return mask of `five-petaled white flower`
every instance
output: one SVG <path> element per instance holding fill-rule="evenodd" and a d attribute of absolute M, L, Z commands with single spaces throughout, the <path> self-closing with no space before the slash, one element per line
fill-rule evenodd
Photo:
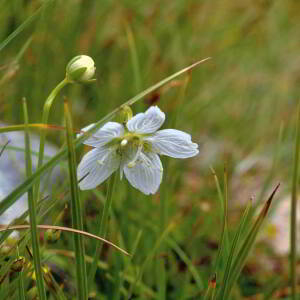
<path fill-rule="evenodd" d="M 142 192 L 147 195 L 156 193 L 161 183 L 163 170 L 159 155 L 165 155 L 176 158 L 185 158 L 192 157 L 198 154 L 198 145 L 192 142 L 190 134 L 174 129 L 166 129 L 157 131 L 165 121 L 165 114 L 156 106 L 152 106 L 144 113 L 139 113 L 126 122 L 125 126 L 119 123 L 113 122 L 108 122 L 93 135 L 87 139 L 84 143 L 95 148 L 85 154 L 78 167 L 77 173 L 79 180 L 84 177 L 79 183 L 80 189 L 85 190 L 94 188 L 108 178 L 108 177 L 120 167 L 120 176 L 122 180 L 123 172 L 131 185 Z M 86 131 L 95 125 L 91 124 L 81 130 Z"/>

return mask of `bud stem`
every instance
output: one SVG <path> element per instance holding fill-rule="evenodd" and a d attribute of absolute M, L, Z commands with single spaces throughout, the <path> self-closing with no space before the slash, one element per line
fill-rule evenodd
<path fill-rule="evenodd" d="M 48 122 L 50 110 L 53 103 L 56 97 L 62 88 L 70 82 L 66 78 L 60 82 L 52 91 L 49 95 L 45 102 L 43 112 L 42 118 L 42 122 L 43 124 L 47 124 Z M 37 169 L 38 169 L 42 166 L 44 157 L 45 140 L 46 136 L 46 132 L 45 130 L 41 130 L 40 135 L 40 143 L 38 161 Z M 34 192 L 34 198 L 37 203 L 39 196 L 40 181 L 38 181 L 35 187 Z"/>

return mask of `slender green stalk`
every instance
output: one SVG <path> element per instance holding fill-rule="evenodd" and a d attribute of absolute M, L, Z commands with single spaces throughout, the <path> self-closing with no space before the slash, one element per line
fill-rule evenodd
<path fill-rule="evenodd" d="M 3 41 L 0 44 L 0 51 L 1 51 L 17 36 L 28 26 L 34 21 L 36 20 L 39 15 L 53 0 L 48 0 L 43 3 L 39 9 L 38 9 L 29 17 L 15 30 Z"/>
<path fill-rule="evenodd" d="M 70 82 L 65 78 L 65 79 L 60 82 L 52 91 L 46 100 L 44 106 L 42 118 L 42 122 L 43 124 L 47 124 L 48 122 L 50 110 L 53 103 L 60 90 L 67 84 Z M 42 130 L 40 134 L 40 141 L 39 154 L 37 167 L 38 169 L 42 166 L 44 158 L 44 151 L 45 145 L 46 131 Z M 39 195 L 40 184 L 40 180 L 37 182 L 35 186 L 34 193 L 34 197 L 35 201 L 38 201 Z"/>
<path fill-rule="evenodd" d="M 225 194 L 225 198 L 224 198 L 220 185 L 219 180 L 214 169 L 210 167 L 212 173 L 214 177 L 215 183 L 217 188 L 218 196 L 220 201 L 221 211 L 221 215 L 222 229 L 219 246 L 218 252 L 215 265 L 216 270 L 219 266 L 221 258 L 221 254 L 225 251 L 225 255 L 226 259 L 228 257 L 229 249 L 229 241 L 227 223 L 228 205 L 227 200 L 228 202 L 227 187 L 227 171 L 225 167 L 224 172 L 224 178 Z"/>
<path fill-rule="evenodd" d="M 34 200 L 33 193 L 33 189 L 32 187 L 28 189 L 28 204 L 30 220 L 32 245 L 34 265 L 36 277 L 38 292 L 40 300 L 46 300 L 46 294 L 44 284 L 42 271 L 41 266 L 40 254 L 39 249 L 38 236 L 36 216 L 36 204 Z M 26 175 L 28 178 L 32 176 L 32 171 L 31 150 L 29 132 L 27 127 L 25 126 L 25 147 Z M 27 100 L 23 99 L 24 122 L 26 126 L 28 123 L 28 114 L 26 101 Z"/>
<path fill-rule="evenodd" d="M 108 186 L 107 195 L 103 210 L 98 236 L 105 238 L 107 232 L 108 220 L 112 203 L 112 198 L 117 174 L 115 172 L 111 177 L 109 181 Z M 93 262 L 89 271 L 88 280 L 89 284 L 91 285 L 94 280 L 95 274 L 97 269 L 98 259 L 101 252 L 103 243 L 97 240 L 96 244 L 96 248 L 94 252 Z"/>
<path fill-rule="evenodd" d="M 127 22 L 125 23 L 127 38 L 129 46 L 130 53 L 132 64 L 133 69 L 134 77 L 136 92 L 140 91 L 142 87 L 141 80 L 140 68 L 139 63 L 136 46 L 134 36 L 130 26 Z"/>
<path fill-rule="evenodd" d="M 66 102 L 64 104 L 64 108 L 66 123 L 67 130 L 66 135 L 68 150 L 68 159 L 70 180 L 71 190 L 71 200 L 72 222 L 72 228 L 83 231 L 83 222 L 81 210 L 80 194 L 78 188 L 77 180 L 75 148 L 73 142 L 72 134 L 73 134 L 71 118 L 68 106 Z M 87 281 L 85 260 L 84 259 L 85 255 L 83 239 L 81 235 L 73 234 L 76 257 L 76 272 L 77 278 L 78 300 L 88 300 L 88 288 Z"/>
<path fill-rule="evenodd" d="M 294 162 L 293 179 L 292 186 L 291 209 L 291 221 L 290 225 L 291 229 L 290 234 L 291 247 L 290 268 L 290 273 L 292 289 L 292 298 L 290 299 L 296 300 L 297 296 L 296 295 L 297 279 L 296 270 L 296 266 L 297 262 L 296 261 L 297 247 L 296 243 L 297 239 L 297 190 L 299 171 L 298 172 L 299 167 L 299 163 L 300 141 L 300 102 L 298 108 L 298 114 L 296 126 L 296 137 L 294 155 Z"/>
<path fill-rule="evenodd" d="M 19 274 L 19 279 L 18 277 L 19 285 L 18 287 L 19 291 L 19 300 L 26 300 L 24 287 L 23 276 L 23 271 L 20 271 Z"/>
<path fill-rule="evenodd" d="M 222 300 L 224 299 L 224 295 L 226 295 L 228 288 L 228 281 L 230 274 L 232 262 L 236 253 L 236 251 L 239 241 L 242 232 L 251 208 L 252 206 L 252 199 L 250 199 L 244 212 L 237 230 L 233 240 L 229 255 L 227 261 L 223 279 L 220 292 L 220 298 L 218 299 Z"/>

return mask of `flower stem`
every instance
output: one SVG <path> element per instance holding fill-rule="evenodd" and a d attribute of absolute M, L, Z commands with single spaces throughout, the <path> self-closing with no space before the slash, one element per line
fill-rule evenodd
<path fill-rule="evenodd" d="M 52 91 L 49 95 L 45 102 L 43 112 L 42 118 L 42 122 L 43 124 L 47 124 L 48 122 L 50 110 L 53 103 L 60 90 L 66 85 L 70 82 L 66 79 L 66 78 L 60 82 Z M 46 132 L 45 130 L 41 130 L 40 137 L 40 143 L 38 160 L 37 169 L 38 169 L 42 166 L 44 157 L 45 140 L 46 136 Z M 37 203 L 39 196 L 40 183 L 40 179 L 35 186 L 34 193 L 34 198 Z"/>
<path fill-rule="evenodd" d="M 36 203 L 33 196 L 33 189 L 32 187 L 28 189 L 28 203 L 31 231 L 30 229 L 31 234 L 32 246 L 34 265 L 36 277 L 38 292 L 40 300 L 46 300 L 46 295 L 43 278 L 39 248 L 38 237 L 37 225 L 36 216 Z M 31 152 L 29 132 L 27 127 L 28 121 L 28 114 L 26 100 L 23 98 L 24 121 L 25 125 L 25 148 L 26 176 L 29 178 L 32 174 L 32 169 Z"/>
<path fill-rule="evenodd" d="M 101 220 L 99 231 L 97 235 L 103 238 L 105 238 L 106 237 L 108 221 L 110 210 L 112 203 L 112 199 L 116 178 L 116 173 L 113 173 L 109 181 L 108 186 L 106 201 L 105 201 L 102 215 Z M 94 252 L 95 253 L 94 255 L 92 264 L 90 270 L 89 269 L 88 279 L 89 285 L 90 283 L 91 285 L 94 280 L 95 274 L 97 269 L 98 259 L 99 256 L 101 252 L 103 243 L 101 241 L 97 241 L 96 244 L 96 248 Z"/>
<path fill-rule="evenodd" d="M 299 173 L 299 163 L 300 141 L 300 102 L 298 108 L 298 115 L 296 125 L 296 136 L 294 158 L 293 182 L 292 185 L 291 209 L 291 229 L 290 233 L 291 237 L 291 243 L 290 248 L 291 246 L 290 269 L 290 273 L 292 288 L 292 300 L 296 300 L 297 296 L 295 295 L 297 294 L 296 290 L 297 284 L 296 268 L 297 260 L 296 262 L 297 248 L 296 244 L 297 240 L 297 189 Z"/>

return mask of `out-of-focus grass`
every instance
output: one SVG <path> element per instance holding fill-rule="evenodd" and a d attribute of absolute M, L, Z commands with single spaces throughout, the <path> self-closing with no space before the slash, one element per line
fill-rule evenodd
<path fill-rule="evenodd" d="M 297 1 L 254 1 L 210 0 L 138 1 L 54 0 L 40 13 L 39 17 L 30 24 L 0 52 L 0 120 L 12 124 L 24 123 L 20 98 L 27 97 L 30 122 L 41 122 L 41 115 L 45 99 L 58 82 L 63 79 L 67 62 L 76 54 L 87 54 L 94 58 L 97 68 L 97 82 L 88 86 L 76 85 L 68 86 L 63 92 L 70 100 L 74 128 L 78 129 L 98 120 L 138 92 L 196 60 L 211 56 L 211 60 L 191 73 L 183 101 L 178 96 L 186 80 L 182 77 L 147 97 L 144 102 L 133 107 L 137 112 L 143 110 L 150 104 L 157 104 L 167 114 L 166 129 L 176 117 L 176 128 L 188 131 L 200 145 L 200 156 L 184 162 L 169 158 L 164 175 L 164 195 L 167 199 L 167 224 L 176 224 L 165 240 L 171 239 L 173 246 L 166 241 L 162 253 L 152 254 L 153 248 L 163 234 L 159 226 L 159 195 L 147 197 L 131 188 L 125 180 L 116 182 L 108 238 L 121 245 L 130 252 L 141 234 L 134 257 L 130 261 L 104 246 L 100 258 L 108 263 L 108 269 L 98 269 L 92 291 L 97 291 L 95 299 L 103 299 L 100 293 L 108 299 L 120 299 L 131 292 L 142 299 L 153 297 L 157 293 L 156 262 L 163 260 L 165 264 L 167 284 L 167 299 L 195 299 L 205 292 L 199 289 L 199 280 L 195 283 L 190 265 L 180 257 L 185 253 L 206 287 L 213 273 L 218 241 L 222 227 L 219 216 L 221 208 L 209 165 L 213 165 L 220 179 L 224 162 L 228 163 L 229 205 L 228 223 L 230 240 L 241 213 L 239 201 L 246 202 L 254 193 L 258 195 L 265 182 L 283 181 L 282 191 L 288 190 L 292 180 L 292 149 L 296 116 L 295 112 L 300 92 L 300 61 L 299 57 L 300 5 Z M 280 287 L 286 287 L 286 258 L 276 261 L 283 270 L 281 278 L 250 257 L 250 262 L 243 271 L 237 287 L 232 294 L 235 300 L 254 294 L 270 294 L 270 282 L 280 279 Z M 0 1 L 0 43 L 37 10 L 44 1 L 15 1 Z M 97 233 L 106 190 L 104 183 L 95 192 L 84 192 L 81 197 L 85 208 L 84 227 L 88 232 Z M 267 179 L 272 167 L 259 168 L 249 177 L 236 176 L 237 166 L 248 157 L 262 157 L 267 161 L 273 159 L 278 146 L 277 164 L 271 179 Z M 75 268 L 70 268 L 70 257 L 56 256 L 46 259 L 63 270 L 69 295 L 74 291 Z M 60 199 L 47 216 L 53 221 L 68 201 L 69 182 L 65 182 Z M 64 125 L 62 95 L 50 113 L 50 124 Z M 44 248 L 72 250 L 72 237 L 64 233 L 56 245 L 44 245 Z M 64 141 L 64 132 L 49 131 L 49 139 L 61 146 Z M 260 257 L 270 256 L 270 265 L 275 256 L 261 243 L 255 253 Z M 94 241 L 86 240 L 86 254 L 93 257 Z M 136 282 L 145 260 L 150 258 L 152 262 L 145 265 L 141 282 Z M 70 212 L 67 208 L 62 221 L 70 226 Z M 282 123 L 284 127 L 279 147 L 277 141 Z M 27 278 L 24 282 L 26 288 L 29 284 Z M 253 191 L 253 186 L 261 188 Z"/>

